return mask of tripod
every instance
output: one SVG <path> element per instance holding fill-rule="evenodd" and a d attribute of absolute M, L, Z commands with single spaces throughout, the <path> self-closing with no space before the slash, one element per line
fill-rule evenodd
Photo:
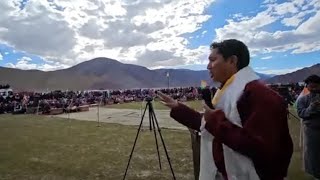
<path fill-rule="evenodd" d="M 161 165 L 159 149 L 156 130 L 157 129 L 161 139 L 166 155 L 170 168 L 172 175 L 174 180 L 176 179 L 174 174 L 173 170 L 168 153 L 162 136 L 160 127 L 159 126 L 157 119 L 155 115 L 153 107 L 151 102 L 152 100 L 151 98 L 147 98 L 146 100 L 147 102 L 143 113 L 139 127 L 137 132 L 133 146 L 131 151 L 127 165 L 123 179 L 124 180 L 125 180 L 129 166 L 132 156 L 141 128 L 146 111 L 148 108 L 149 114 L 149 128 L 151 132 L 153 129 L 156 145 L 158 158 L 160 169 L 160 170 L 162 169 Z"/>

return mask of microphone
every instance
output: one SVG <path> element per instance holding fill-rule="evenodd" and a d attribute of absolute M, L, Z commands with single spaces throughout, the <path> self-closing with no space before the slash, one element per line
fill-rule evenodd
<path fill-rule="evenodd" d="M 211 92 L 209 88 L 206 88 L 202 90 L 202 97 L 205 102 L 206 105 L 212 109 L 214 109 L 212 102 L 211 96 Z"/>

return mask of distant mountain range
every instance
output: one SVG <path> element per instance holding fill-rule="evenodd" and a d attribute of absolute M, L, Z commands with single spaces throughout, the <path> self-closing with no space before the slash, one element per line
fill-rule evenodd
<path fill-rule="evenodd" d="M 100 89 L 121 89 L 144 88 L 150 88 L 174 86 L 175 87 L 199 86 L 201 80 L 205 80 L 210 83 L 211 81 L 207 70 L 197 71 L 182 69 L 163 69 L 151 70 L 141 66 L 121 63 L 115 60 L 107 58 L 96 58 L 91 60 L 84 62 L 67 69 L 47 72 L 36 70 L 23 70 L 10 68 L 0 67 L 0 84 L 10 84 L 13 89 L 20 90 L 38 91 L 55 90 L 77 90 Z M 284 78 L 277 76 L 273 77 L 263 74 L 259 74 L 261 78 L 267 80 L 267 82 L 277 82 L 284 81 Z M 290 82 L 296 79 L 296 76 L 292 75 L 293 79 L 288 78 L 286 82 Z M 317 64 L 315 68 L 319 75 L 320 64 Z M 304 79 L 307 73 L 304 73 L 300 79 Z M 169 72 L 169 78 L 167 78 L 167 72 Z M 310 72 L 307 69 L 306 72 Z"/>
<path fill-rule="evenodd" d="M 268 83 L 274 84 L 275 83 L 291 83 L 302 82 L 309 76 L 313 74 L 320 75 L 320 63 L 318 64 L 316 64 L 310 67 L 308 67 L 298 70 L 294 72 L 282 75 L 278 75 L 268 79 L 265 81 Z"/>

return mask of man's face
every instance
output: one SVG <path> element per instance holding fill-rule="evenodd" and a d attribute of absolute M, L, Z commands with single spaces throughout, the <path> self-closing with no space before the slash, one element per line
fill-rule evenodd
<path fill-rule="evenodd" d="M 218 54 L 218 49 L 213 49 L 212 48 L 211 53 L 208 58 L 209 62 L 207 66 L 207 68 L 209 71 L 210 75 L 213 80 L 221 83 L 225 83 L 231 76 L 237 72 L 236 61 L 230 59 L 232 58 L 224 59 L 222 55 L 219 52 Z"/>
<path fill-rule="evenodd" d="M 320 84 L 313 83 L 309 83 L 307 86 L 307 89 L 312 93 L 320 93 Z"/>

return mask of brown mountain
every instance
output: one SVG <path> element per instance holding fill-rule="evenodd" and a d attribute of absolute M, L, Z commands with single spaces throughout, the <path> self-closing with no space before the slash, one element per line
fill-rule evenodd
<path fill-rule="evenodd" d="M 178 69 L 180 70 L 170 69 L 150 70 L 144 67 L 130 64 L 124 64 L 112 59 L 104 58 L 96 58 L 89 61 L 84 62 L 67 69 L 47 72 L 36 70 L 23 70 L 10 68 L 0 67 L 0 84 L 10 84 L 13 89 L 20 90 L 28 90 L 37 91 L 54 90 L 58 89 L 65 90 L 106 89 L 120 89 L 139 88 L 162 87 L 168 87 L 168 80 L 166 76 L 168 70 L 170 74 L 169 83 L 170 86 L 195 86 L 200 85 L 200 80 L 209 80 L 209 76 L 207 71 L 197 71 Z"/>
<path fill-rule="evenodd" d="M 310 67 L 308 67 L 298 70 L 294 72 L 282 75 L 278 75 L 266 80 L 267 83 L 272 83 L 270 84 L 279 83 L 293 83 L 302 82 L 309 76 L 313 74 L 320 75 L 320 64 L 317 64 Z"/>
<path fill-rule="evenodd" d="M 166 69 L 150 70 L 141 66 L 129 64 L 124 64 L 112 59 L 106 58 L 96 58 L 91 60 L 84 62 L 67 69 L 47 72 L 36 70 L 23 70 L 10 68 L 0 67 L 0 84 L 10 84 L 13 89 L 18 90 L 44 91 L 48 90 L 76 90 L 99 89 L 123 89 L 140 88 L 163 87 L 168 87 L 168 79 L 166 75 L 168 71 L 170 75 L 169 82 L 169 86 L 179 87 L 194 86 L 199 86 L 201 80 L 207 80 L 207 82 L 211 82 L 208 72 L 206 70 L 200 71 L 196 71 L 184 69 Z M 268 76 L 263 74 L 259 74 L 265 80 Z"/>

